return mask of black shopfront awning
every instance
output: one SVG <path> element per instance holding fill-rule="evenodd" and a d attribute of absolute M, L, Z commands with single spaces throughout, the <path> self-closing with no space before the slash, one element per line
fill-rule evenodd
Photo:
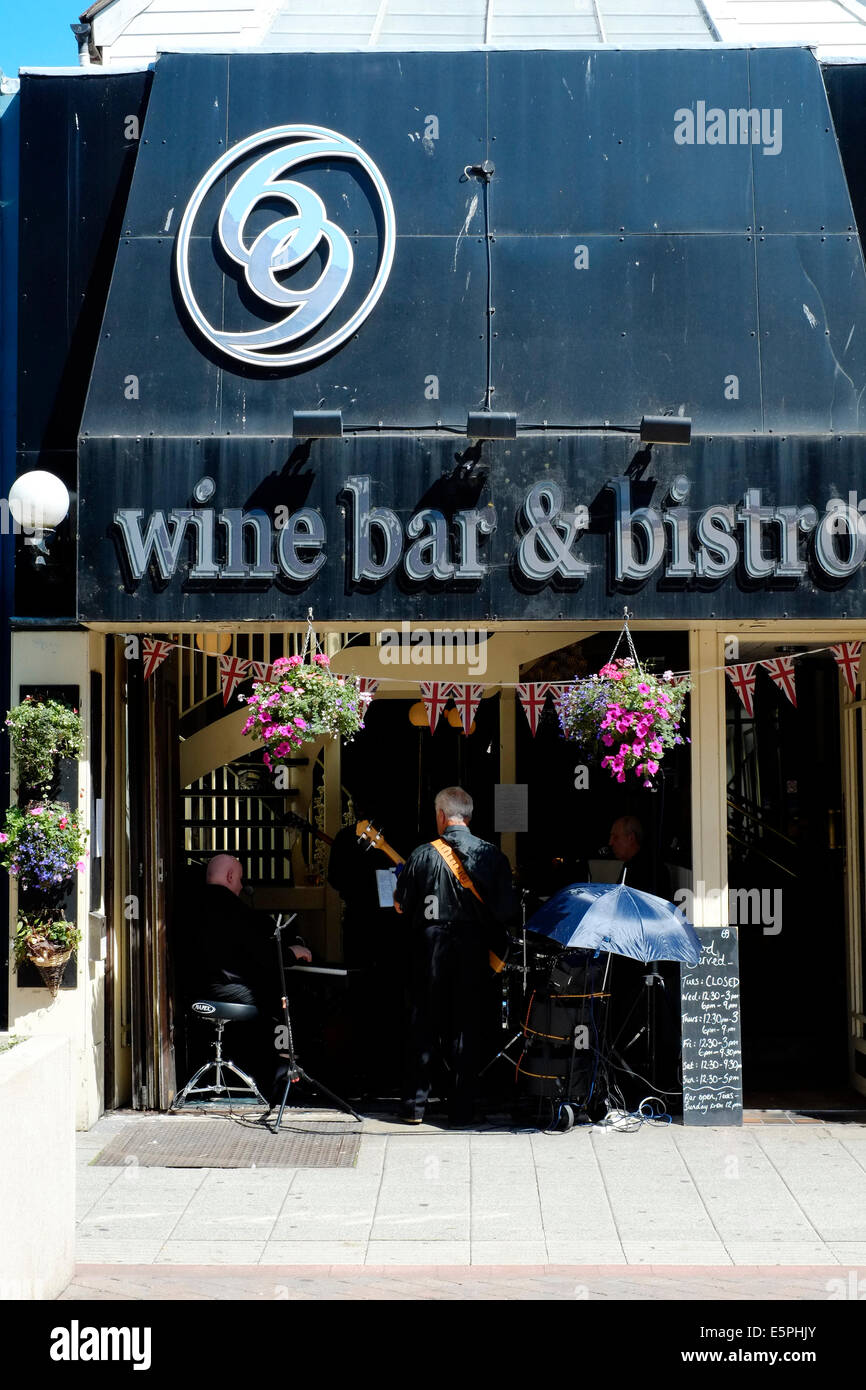
<path fill-rule="evenodd" d="M 858 524 L 857 467 L 866 419 L 866 273 L 822 74 L 809 50 L 167 55 L 159 58 L 144 116 L 79 438 L 78 617 L 84 621 L 280 620 L 311 602 L 322 619 L 403 617 L 600 618 L 621 613 L 623 595 L 638 595 L 641 617 L 733 617 L 753 614 L 758 590 L 763 616 L 854 616 L 862 610 L 864 539 Z M 619 428 L 660 413 L 693 418 L 692 446 L 646 449 Z M 466 414 L 491 410 L 517 416 L 517 439 L 470 445 Z M 343 438 L 294 440 L 293 412 L 341 412 Z"/>

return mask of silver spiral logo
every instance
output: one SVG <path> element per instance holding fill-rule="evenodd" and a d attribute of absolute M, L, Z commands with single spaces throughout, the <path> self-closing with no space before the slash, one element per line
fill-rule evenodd
<path fill-rule="evenodd" d="M 195 189 L 180 223 L 176 248 L 176 268 L 180 294 L 193 323 L 210 343 L 236 360 L 261 367 L 298 367 L 317 360 L 346 342 L 370 314 L 382 294 L 392 266 L 396 239 L 395 215 L 389 191 L 380 170 L 358 145 L 336 132 L 316 126 L 283 125 L 262 131 L 237 143 L 209 168 Z M 354 163 L 364 169 L 379 199 L 382 229 L 376 274 L 365 298 L 349 317 L 325 338 L 280 351 L 309 337 L 332 313 L 350 284 L 354 263 L 352 244 L 343 230 L 328 218 L 323 200 L 311 188 L 287 175 L 299 165 L 338 159 Z M 215 228 L 224 253 L 242 269 L 249 290 L 264 306 L 286 310 L 285 316 L 260 328 L 244 331 L 221 330 L 209 322 L 193 292 L 189 264 L 190 244 L 197 215 L 208 192 L 229 169 L 257 149 L 274 145 L 241 174 L 226 197 Z M 246 243 L 245 226 L 256 205 L 265 200 L 285 199 L 291 210 Z M 311 288 L 293 289 L 282 277 L 301 266 L 323 243 L 325 248 L 321 273 Z"/>

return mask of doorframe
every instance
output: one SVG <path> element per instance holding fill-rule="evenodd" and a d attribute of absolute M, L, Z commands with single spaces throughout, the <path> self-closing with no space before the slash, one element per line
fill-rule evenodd
<path fill-rule="evenodd" d="M 863 895 L 866 878 L 866 719 L 866 698 L 855 698 L 845 682 L 840 682 L 840 707 L 843 803 L 845 826 L 845 870 L 846 964 L 848 1000 L 848 1038 L 849 1084 L 859 1093 L 866 1096 L 866 1076 L 858 1074 L 855 1065 L 856 1054 L 866 1055 L 866 1001 L 864 997 L 864 937 L 866 930 Z M 858 721 L 860 737 L 860 757 L 857 754 Z"/>

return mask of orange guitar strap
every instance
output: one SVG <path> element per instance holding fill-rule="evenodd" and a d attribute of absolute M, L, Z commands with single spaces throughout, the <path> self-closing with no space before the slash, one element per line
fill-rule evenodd
<path fill-rule="evenodd" d="M 437 839 L 431 842 L 432 846 L 438 853 L 464 889 L 468 889 L 482 905 L 484 900 L 471 879 L 455 851 L 448 843 L 441 839 Z M 492 949 L 488 952 L 491 969 L 496 973 L 500 973 L 504 968 L 505 963 Z"/>

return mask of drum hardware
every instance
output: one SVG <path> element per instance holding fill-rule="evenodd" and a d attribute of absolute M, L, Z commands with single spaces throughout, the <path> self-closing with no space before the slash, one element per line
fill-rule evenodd
<path fill-rule="evenodd" d="M 523 1027 L 524 1048 L 516 1066 L 516 1080 L 522 1080 L 526 1092 L 539 1098 L 539 1107 L 546 1101 L 553 1107 L 551 1128 L 569 1130 L 593 1098 L 600 1070 L 607 1071 L 606 1030 L 610 957 L 606 952 L 603 966 L 596 951 L 563 951 L 548 965 L 545 977 L 539 980 L 530 998 Z"/>
<path fill-rule="evenodd" d="M 666 1019 L 668 1028 L 674 1026 L 674 1016 L 667 992 L 666 982 L 658 967 L 658 962 L 649 962 L 640 986 L 616 1036 L 611 1043 L 611 1057 L 626 1074 L 650 1086 L 653 1091 L 665 1095 L 679 1095 L 681 1091 L 667 1090 L 659 1083 L 658 1037 L 662 1027 L 662 1016 Z M 643 1039 L 645 1043 L 645 1053 L 648 1076 L 644 1076 L 630 1064 L 627 1055 Z M 638 1028 L 625 1044 L 620 1041 L 630 1025 Z"/>
<path fill-rule="evenodd" d="M 521 931 L 519 940 L 520 964 L 507 959 L 500 975 L 501 991 L 500 1019 L 502 1032 L 509 1032 L 511 1021 L 510 979 L 515 976 L 519 976 L 521 981 L 521 992 L 524 998 L 527 992 L 530 969 L 528 961 L 528 946 L 526 926 L 527 902 L 530 894 L 528 889 L 519 890 L 521 910 Z M 480 1078 L 501 1058 L 512 1065 L 515 1059 L 510 1056 L 510 1049 L 523 1038 L 522 1027 L 518 1029 L 478 1074 Z M 512 949 L 519 943 L 512 937 Z M 511 950 L 507 953 L 510 959 Z"/>
<path fill-rule="evenodd" d="M 340 1108 L 346 1110 L 357 1120 L 362 1120 L 350 1105 L 313 1078 L 300 1067 L 295 1051 L 288 1002 L 285 968 L 282 949 L 281 933 L 298 915 L 293 913 L 286 921 L 280 913 L 276 919 L 273 937 L 277 955 L 281 986 L 281 1002 L 287 1042 L 286 1051 L 288 1059 L 288 1066 L 284 1089 L 275 1126 L 272 1131 L 275 1134 L 279 1132 L 289 1092 L 290 1086 L 300 1081 L 306 1083 L 322 1093 Z"/>

